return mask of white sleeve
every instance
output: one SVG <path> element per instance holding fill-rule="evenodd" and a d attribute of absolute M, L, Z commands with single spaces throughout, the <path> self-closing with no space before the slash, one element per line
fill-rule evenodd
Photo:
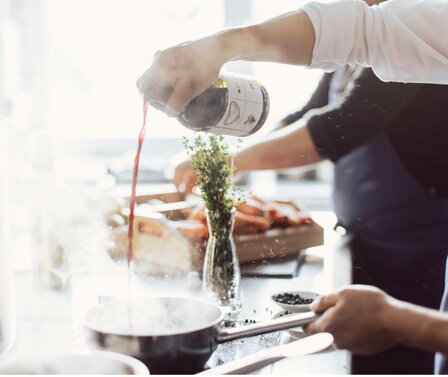
<path fill-rule="evenodd" d="M 378 6 L 369 7 L 361 0 L 342 0 L 324 4 L 315 2 L 307 3 L 303 8 L 310 18 L 314 28 L 316 39 L 310 68 L 320 68 L 326 70 L 334 70 L 347 64 L 358 64 L 372 67 L 376 74 L 385 81 L 422 82 L 431 83 L 448 84 L 448 0 L 390 0 Z"/>

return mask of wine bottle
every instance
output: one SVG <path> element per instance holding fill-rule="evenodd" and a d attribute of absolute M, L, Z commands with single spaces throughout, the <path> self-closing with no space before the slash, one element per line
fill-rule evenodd
<path fill-rule="evenodd" d="M 182 125 L 194 131 L 202 131 L 241 137 L 248 136 L 259 130 L 266 121 L 269 111 L 269 97 L 265 87 L 252 77 L 231 73 L 222 73 L 214 84 L 192 100 L 177 118 Z M 141 90 L 144 100 L 149 102 L 154 107 L 163 110 L 173 88 L 161 85 L 159 81 L 144 85 L 149 90 Z"/>

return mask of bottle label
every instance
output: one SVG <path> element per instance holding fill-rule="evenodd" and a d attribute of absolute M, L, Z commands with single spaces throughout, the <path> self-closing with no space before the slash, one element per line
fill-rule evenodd
<path fill-rule="evenodd" d="M 241 75 L 223 73 L 220 76 L 227 85 L 229 97 L 226 112 L 222 118 L 213 128 L 213 132 L 236 136 L 247 136 L 256 127 L 260 120 L 263 113 L 264 103 L 261 85 L 253 78 Z"/>

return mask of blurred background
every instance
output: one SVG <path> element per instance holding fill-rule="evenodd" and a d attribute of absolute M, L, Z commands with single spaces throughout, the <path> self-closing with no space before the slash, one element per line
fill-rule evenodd
<path fill-rule="evenodd" d="M 0 120 L 9 128 L 10 162 L 14 187 L 11 194 L 11 225 L 18 234 L 29 234 L 33 236 L 14 238 L 13 247 L 17 268 L 28 270 L 33 263 L 31 255 L 36 243 L 36 234 L 45 233 L 46 218 L 51 218 L 49 228 L 58 223 L 59 233 L 66 227 L 64 214 L 70 213 L 70 225 L 73 229 L 73 215 L 85 224 L 86 212 L 93 219 L 92 208 L 99 199 L 91 193 L 88 201 L 79 199 L 68 187 L 91 187 L 101 190 L 113 189 L 125 195 L 129 195 L 133 161 L 138 133 L 141 126 L 142 103 L 134 81 L 151 63 L 154 52 L 164 47 L 212 33 L 223 28 L 253 23 L 299 7 L 305 1 L 281 0 L 273 1 L 251 0 L 163 0 L 0 0 Z M 267 132 L 282 118 L 305 103 L 317 84 L 322 73 L 292 66 L 263 63 L 232 62 L 225 69 L 254 76 L 266 86 L 271 99 L 271 113 L 260 134 Z M 152 109 L 149 114 L 147 137 L 142 153 L 140 177 L 140 189 L 150 184 L 169 184 L 165 172 L 173 155 L 183 149 L 181 138 L 192 133 L 175 121 Z M 291 171 L 286 174 L 267 172 L 256 173 L 246 178 L 255 194 L 267 196 L 274 195 L 276 181 L 282 180 L 293 198 L 299 197 L 309 210 L 327 209 L 332 167 L 324 164 L 314 172 Z M 85 236 L 80 229 L 76 238 L 81 240 Z M 100 236 L 95 242 L 104 242 Z"/>

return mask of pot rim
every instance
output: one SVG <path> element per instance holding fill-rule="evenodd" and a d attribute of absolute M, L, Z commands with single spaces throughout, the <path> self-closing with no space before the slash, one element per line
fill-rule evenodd
<path fill-rule="evenodd" d="M 193 333 L 211 328 L 216 327 L 221 323 L 224 318 L 225 314 L 220 307 L 213 303 L 202 299 L 176 296 L 152 296 L 150 297 L 144 297 L 138 298 L 138 301 L 145 300 L 155 300 L 172 299 L 190 301 L 194 307 L 193 303 L 197 303 L 208 306 L 217 310 L 219 314 L 216 319 L 206 324 L 200 326 L 188 328 L 183 330 L 173 330 L 172 332 L 146 333 L 148 334 L 143 333 L 139 334 L 130 332 L 126 333 L 117 331 L 105 331 L 92 324 L 88 324 L 88 316 L 92 313 L 114 303 L 121 302 L 127 302 L 127 300 L 121 299 L 100 304 L 88 310 L 84 315 L 81 323 L 84 328 L 90 331 L 103 334 L 116 336 L 133 338 L 162 337 L 185 335 Z"/>

